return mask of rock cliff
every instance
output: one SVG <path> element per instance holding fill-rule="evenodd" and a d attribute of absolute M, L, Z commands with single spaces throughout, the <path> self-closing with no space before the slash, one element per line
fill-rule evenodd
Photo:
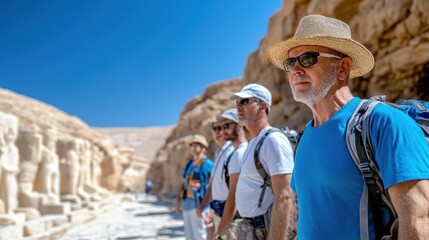
<path fill-rule="evenodd" d="M 270 116 L 270 122 L 275 126 L 287 126 L 300 130 L 311 117 L 311 113 L 305 105 L 295 102 L 292 96 L 285 73 L 272 65 L 267 58 L 267 51 L 269 47 L 278 42 L 292 37 L 299 21 L 304 16 L 310 14 L 320 14 L 340 19 L 348 23 L 352 30 L 352 37 L 367 47 L 374 55 L 376 63 L 374 70 L 362 77 L 350 80 L 353 93 L 361 97 L 366 97 L 378 94 L 385 94 L 390 102 L 400 98 L 417 98 L 429 100 L 429 64 L 429 53 L 429 1 L 423 0 L 398 0 L 393 2 L 388 0 L 334 0 L 330 1 L 308 0 L 283 0 L 283 7 L 268 21 L 268 34 L 261 40 L 259 49 L 249 55 L 242 80 L 226 82 L 208 87 L 203 95 L 189 101 L 182 112 L 178 126 L 173 130 L 165 145 L 159 153 L 150 175 L 155 181 L 157 193 L 172 195 L 178 193 L 180 174 L 186 159 L 188 159 L 186 148 L 183 148 L 183 136 L 196 132 L 204 135 L 210 139 L 209 130 L 200 124 L 203 120 L 231 106 L 228 97 L 233 89 L 237 90 L 246 84 L 256 82 L 265 86 L 272 92 L 273 104 Z"/>

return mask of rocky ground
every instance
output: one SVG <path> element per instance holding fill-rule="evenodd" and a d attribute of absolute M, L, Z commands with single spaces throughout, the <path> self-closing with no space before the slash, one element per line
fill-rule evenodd
<path fill-rule="evenodd" d="M 68 231 L 68 233 L 60 239 L 67 240 L 93 240 L 146 239 L 185 239 L 184 234 L 184 227 L 181 215 L 173 212 L 169 204 L 157 200 L 153 195 L 146 196 L 142 194 L 139 196 L 129 196 L 130 201 L 122 201 L 115 207 L 99 216 L 91 222 L 82 226 L 76 226 Z M 134 197 L 137 201 L 131 201 Z"/>

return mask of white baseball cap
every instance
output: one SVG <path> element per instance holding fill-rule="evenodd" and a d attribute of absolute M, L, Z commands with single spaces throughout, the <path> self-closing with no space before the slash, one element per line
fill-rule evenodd
<path fill-rule="evenodd" d="M 236 108 L 232 108 L 225 111 L 219 116 L 217 118 L 218 121 L 226 119 L 228 119 L 236 123 L 239 123 L 238 113 Z"/>
<path fill-rule="evenodd" d="M 240 92 L 234 93 L 230 98 L 231 100 L 235 100 L 239 98 L 249 98 L 254 97 L 259 99 L 265 102 L 266 102 L 270 107 L 272 102 L 271 99 L 271 94 L 269 90 L 263 86 L 258 84 L 248 84 L 241 89 Z"/>

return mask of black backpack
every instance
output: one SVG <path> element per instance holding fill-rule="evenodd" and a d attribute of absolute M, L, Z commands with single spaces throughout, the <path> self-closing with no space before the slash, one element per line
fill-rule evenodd
<path fill-rule="evenodd" d="M 297 133 L 295 130 L 291 130 L 287 127 L 280 129 L 276 128 L 272 128 L 267 131 L 258 142 L 255 148 L 254 155 L 254 160 L 255 166 L 259 174 L 262 178 L 264 181 L 263 185 L 261 186 L 262 190 L 259 199 L 258 203 L 258 207 L 261 207 L 266 188 L 267 186 L 271 188 L 271 178 L 267 173 L 263 167 L 263 166 L 259 158 L 259 153 L 262 145 L 266 137 L 271 133 L 276 132 L 280 132 L 284 134 L 292 145 L 293 150 L 295 150 L 297 143 Z"/>

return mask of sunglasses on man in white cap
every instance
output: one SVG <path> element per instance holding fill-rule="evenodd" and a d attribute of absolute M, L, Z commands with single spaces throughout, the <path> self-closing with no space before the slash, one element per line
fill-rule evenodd
<path fill-rule="evenodd" d="M 249 84 L 243 87 L 240 91 L 241 92 L 234 93 L 230 98 L 231 100 L 235 100 L 240 99 L 244 100 L 246 102 L 241 103 L 241 100 L 240 103 L 242 105 L 247 105 L 248 102 L 250 98 L 256 98 L 265 102 L 266 102 L 270 107 L 272 102 L 271 98 L 271 94 L 269 90 L 263 86 L 258 84 Z"/>

